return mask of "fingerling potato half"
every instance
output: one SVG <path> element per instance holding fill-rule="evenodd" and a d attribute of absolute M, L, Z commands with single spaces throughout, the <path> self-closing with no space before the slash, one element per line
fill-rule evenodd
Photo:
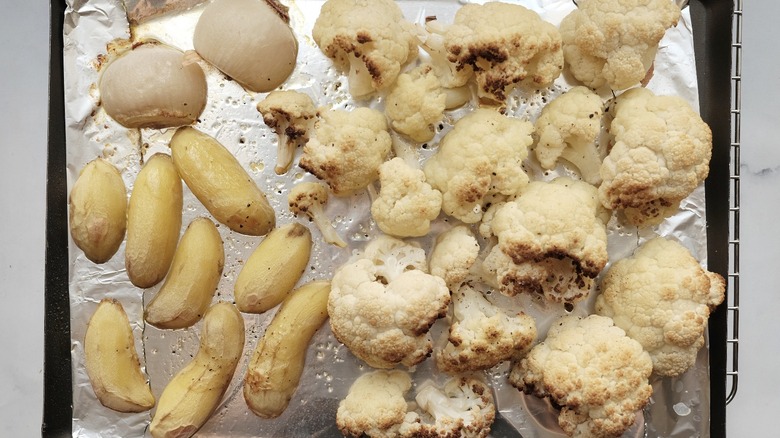
<path fill-rule="evenodd" d="M 211 303 L 222 274 L 225 256 L 222 239 L 214 223 L 209 218 L 201 217 L 192 221 L 184 233 L 176 249 L 170 270 L 161 288 L 145 308 L 145 320 L 156 327 L 164 329 L 177 329 L 191 326 L 201 319 Z"/>
<path fill-rule="evenodd" d="M 233 231 L 243 234 L 257 236 L 267 234 L 275 225 L 275 214 L 266 197 L 232 153 L 214 138 L 191 127 L 182 127 L 177 130 L 170 141 L 170 145 L 173 161 L 181 177 L 192 192 L 217 221 L 226 225 Z"/>
<path fill-rule="evenodd" d="M 284 412 L 298 386 L 304 368 L 306 353 L 312 337 L 327 319 L 327 303 L 330 290 L 330 281 L 314 281 L 304 285 L 287 296 L 266 330 L 251 358 L 248 367 L 243 390 L 248 407 L 257 415 L 264 418 L 276 418 Z"/>
<path fill-rule="evenodd" d="M 232 378 L 243 351 L 245 338 L 243 318 L 233 304 L 221 302 L 210 307 L 203 318 L 200 333 L 199 349 L 194 359 L 173 377 L 161 394 L 150 427 L 151 435 L 156 438 L 184 438 L 192 436 L 210 417 L 218 406 Z"/>
<path fill-rule="evenodd" d="M 85 358 L 85 367 L 92 387 L 99 401 L 105 406 L 118 412 L 141 412 L 151 409 L 156 402 L 146 379 L 141 370 L 139 358 L 135 348 L 134 336 L 125 310 L 119 301 L 112 299 L 102 299 L 88 323 L 84 342 Z"/>
<path fill-rule="evenodd" d="M 311 255 L 312 239 L 309 229 L 296 221 L 287 225 L 275 229 L 268 234 L 249 257 L 239 273 L 234 286 L 234 298 L 240 311 L 250 313 L 262 313 L 278 305 L 293 289 L 306 269 Z"/>
<path fill-rule="evenodd" d="M 127 191 L 118 168 L 100 157 L 85 164 L 71 190 L 69 201 L 69 218 L 71 235 L 77 247 L 81 249 L 89 260 L 97 264 L 105 263 L 117 252 L 125 236 L 127 217 Z"/>
<path fill-rule="evenodd" d="M 183 198 L 181 181 L 169 155 L 158 153 L 149 158 L 136 177 L 129 201 L 127 225 L 127 238 L 125 250 L 125 262 L 128 276 L 135 286 L 143 288 L 154 286 L 164 278 L 171 264 L 179 238 L 182 221 Z"/>

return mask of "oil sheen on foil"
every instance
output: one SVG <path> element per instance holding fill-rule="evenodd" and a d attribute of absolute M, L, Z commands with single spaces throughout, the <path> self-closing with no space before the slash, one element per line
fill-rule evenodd
<path fill-rule="evenodd" d="M 64 45 L 68 188 L 72 187 L 83 165 L 101 155 L 120 169 L 129 193 L 144 158 L 166 149 L 173 130 L 128 130 L 110 119 L 100 107 L 96 80 L 110 47 L 121 46 L 121 40 L 156 39 L 183 50 L 192 50 L 192 31 L 205 3 L 197 0 L 69 0 L 65 18 Z M 146 437 L 152 413 L 124 414 L 105 408 L 96 400 L 84 368 L 83 341 L 88 320 L 102 297 L 117 298 L 126 309 L 133 328 L 140 359 L 157 398 L 170 378 L 191 360 L 197 350 L 199 324 L 184 330 L 160 330 L 143 323 L 143 308 L 161 286 L 143 290 L 131 285 L 124 269 L 124 244 L 110 261 L 100 266 L 90 263 L 71 241 L 69 249 L 70 273 L 71 341 L 73 372 L 73 437 Z M 314 244 L 310 267 L 301 280 L 330 279 L 335 268 L 380 231 L 370 218 L 370 200 L 367 192 L 344 198 L 331 197 L 326 212 L 349 245 L 345 250 L 322 243 L 318 229 L 289 213 L 285 197 L 294 184 L 315 179 L 295 165 L 284 176 L 273 173 L 277 135 L 266 127 L 255 107 L 265 94 L 251 94 L 213 68 L 201 62 L 207 75 L 209 101 L 196 127 L 221 141 L 238 159 L 268 197 L 277 214 L 277 226 L 300 220 L 312 229 Z M 260 419 L 248 410 L 240 390 L 249 357 L 275 311 L 259 315 L 244 314 L 247 331 L 245 353 L 222 403 L 197 436 L 326 437 L 341 436 L 335 425 L 335 410 L 354 379 L 368 369 L 335 340 L 326 323 L 312 339 L 300 385 L 285 413 L 275 420 Z M 707 348 L 701 349 L 695 368 L 678 378 L 655 379 L 652 400 L 625 437 L 709 437 L 709 380 Z M 310 34 L 322 1 L 281 1 L 290 7 L 291 24 L 299 41 L 298 66 L 283 87 L 309 94 L 320 107 L 350 109 L 361 105 L 382 109 L 381 99 L 354 102 L 348 94 L 346 80 L 314 44 Z M 563 437 L 548 403 L 522 394 L 506 383 L 507 363 L 485 372 L 494 389 L 498 414 L 492 436 L 536 438 Z M 654 229 L 641 230 L 620 226 L 613 217 L 608 226 L 610 261 L 630 255 L 639 244 L 657 234 L 675 237 L 705 263 L 706 248 L 704 191 L 701 186 L 682 205 L 679 213 Z M 698 96 L 689 13 L 686 8 L 677 27 L 669 30 L 661 42 L 649 88 L 657 94 L 678 94 L 698 109 Z M 232 301 L 233 283 L 243 263 L 263 238 L 240 235 L 220 225 L 226 255 L 225 268 L 214 301 Z M 571 87 L 562 75 L 551 88 L 531 93 L 516 90 L 508 99 L 507 114 L 535 121 L 544 103 Z M 536 318 L 540 340 L 554 318 L 567 312 L 562 306 L 548 304 L 531 297 L 504 297 L 492 294 L 504 306 L 523 310 Z M 400 1 L 399 5 L 409 21 L 423 23 L 426 16 L 434 15 L 448 23 L 462 3 L 455 1 Z M 570 0 L 515 0 L 556 25 L 576 5 Z M 430 148 L 420 150 L 421 162 L 434 153 L 437 141 L 473 106 L 448 112 Z M 184 185 L 183 229 L 196 217 L 209 215 Z M 416 383 L 429 378 L 443 380 L 430 359 L 413 369 Z M 563 167 L 543 174 L 529 158 L 528 169 L 533 179 L 549 179 L 572 172 Z M 590 299 L 575 305 L 572 314 L 585 315 L 592 311 L 594 293 Z M 446 321 L 438 321 L 431 330 L 435 340 L 445 333 Z M 433 226 L 432 237 L 448 227 L 442 216 Z M 416 239 L 429 250 L 432 238 Z"/>

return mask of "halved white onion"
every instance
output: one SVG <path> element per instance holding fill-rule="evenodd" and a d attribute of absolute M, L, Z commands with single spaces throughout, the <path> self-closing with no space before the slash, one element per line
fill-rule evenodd
<path fill-rule="evenodd" d="M 100 77 L 99 88 L 101 103 L 107 114 L 123 126 L 130 128 L 154 128 L 159 129 L 193 124 L 198 118 L 205 107 L 207 98 L 207 86 L 204 72 L 198 64 L 187 60 L 183 52 L 175 48 L 161 44 L 151 42 L 140 45 L 116 58 L 105 67 Z"/>
<path fill-rule="evenodd" d="M 273 0 L 215 0 L 205 8 L 195 28 L 193 43 L 195 49 L 201 57 L 248 90 L 256 92 L 268 92 L 278 87 L 288 78 L 295 68 L 298 49 L 297 41 L 290 27 L 286 7 Z"/>

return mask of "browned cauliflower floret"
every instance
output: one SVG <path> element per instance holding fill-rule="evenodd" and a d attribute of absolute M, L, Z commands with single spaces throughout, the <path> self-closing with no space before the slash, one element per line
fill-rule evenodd
<path fill-rule="evenodd" d="M 430 186 L 425 180 L 425 175 L 422 170 L 410 166 L 401 158 L 396 157 L 384 163 L 379 167 L 380 185 L 379 196 L 372 202 L 371 213 L 379 228 L 385 233 L 400 237 L 417 237 L 426 235 L 430 231 L 431 221 L 437 218 L 441 210 L 441 193 Z"/>
<path fill-rule="evenodd" d="M 601 182 L 599 171 L 603 158 L 598 142 L 604 105 L 600 96 L 584 86 L 577 86 L 556 98 L 543 107 L 541 114 L 535 123 L 535 131 L 534 136 L 536 140 L 535 153 L 543 169 L 553 169 L 560 157 L 576 167 L 584 181 L 596 185 Z"/>
<path fill-rule="evenodd" d="M 356 356 L 374 368 L 392 368 L 400 364 L 411 367 L 423 361 L 432 351 L 432 341 L 428 331 L 436 320 L 446 315 L 450 300 L 450 293 L 443 279 L 427 273 L 426 255 L 423 249 L 414 244 L 384 235 L 376 238 L 367 245 L 364 251 L 336 270 L 332 280 L 328 304 L 329 321 L 334 336 Z"/>
<path fill-rule="evenodd" d="M 531 133 L 534 127 L 530 122 L 505 116 L 493 110 L 482 108 L 470 113 L 456 122 L 452 130 L 446 134 L 440 143 L 436 154 L 427 161 L 424 167 L 426 178 L 430 185 L 442 193 L 442 211 L 466 223 L 476 223 L 482 218 L 483 206 L 489 199 L 493 201 L 515 196 L 528 182 L 529 178 L 523 168 L 523 162 L 528 154 L 528 148 L 532 142 Z"/>
<path fill-rule="evenodd" d="M 467 226 L 463 225 L 458 225 L 440 234 L 436 239 L 433 249 L 431 250 L 429 264 L 431 274 L 443 278 L 450 289 L 457 289 L 467 278 L 478 257 L 480 249 L 479 243 Z"/>
<path fill-rule="evenodd" d="M 509 377 L 510 383 L 525 393 L 548 398 L 561 409 L 558 419 L 559 424 L 570 437 L 618 438 L 635 422 L 636 412 L 644 407 L 652 394 L 652 386 L 647 382 L 652 372 L 652 361 L 639 343 L 629 337 L 607 317 L 594 315 L 583 318 L 570 315 L 558 319 L 550 329 L 545 340 L 533 348 L 528 355 L 514 366 Z"/>
<path fill-rule="evenodd" d="M 365 435 L 371 438 L 483 438 L 488 436 L 495 417 L 495 406 L 490 388 L 477 378 L 461 377 L 449 379 L 441 389 L 428 379 L 419 385 L 415 402 L 407 402 L 404 397 L 413 384 L 408 373 L 398 370 L 386 371 L 380 370 L 363 374 L 352 385 L 346 398 L 340 402 L 336 418 L 338 429 L 346 436 L 357 438 Z"/>
<path fill-rule="evenodd" d="M 434 73 L 432 66 L 428 64 L 424 64 L 408 72 L 400 75 L 395 85 L 387 96 L 385 104 L 385 112 L 391 123 L 392 128 L 396 131 L 407 136 L 413 140 L 421 143 L 431 140 L 435 134 L 435 127 L 443 118 L 447 97 L 439 79 Z"/>
<path fill-rule="evenodd" d="M 326 187 L 321 184 L 313 182 L 302 182 L 292 188 L 288 196 L 288 205 L 291 212 L 297 216 L 302 214 L 307 216 L 313 221 L 320 231 L 324 240 L 329 243 L 343 248 L 347 246 L 346 242 L 340 237 L 334 228 L 329 218 L 325 214 L 324 209 L 329 197 Z"/>
<path fill-rule="evenodd" d="M 350 388 L 347 397 L 339 403 L 336 418 L 338 429 L 346 436 L 357 438 L 365 435 L 371 438 L 394 438 L 400 436 L 399 430 L 407 417 L 409 406 L 404 396 L 412 386 L 411 378 L 408 373 L 398 370 L 387 371 L 379 370 L 364 374 L 357 378 Z M 412 414 L 410 419 L 416 419 L 416 415 Z"/>
<path fill-rule="evenodd" d="M 276 174 L 284 174 L 289 168 L 293 160 L 296 147 L 301 144 L 305 144 L 308 139 L 308 132 L 315 119 L 317 111 L 312 100 L 308 95 L 293 90 L 281 91 L 277 90 L 270 93 L 262 101 L 257 104 L 257 110 L 262 114 L 265 124 L 272 129 L 279 136 L 277 150 L 277 159 L 275 169 Z"/>
<path fill-rule="evenodd" d="M 560 74 L 564 64 L 561 39 L 558 29 L 550 23 L 543 21 L 537 13 L 520 5 L 498 2 L 490 2 L 483 4 L 468 3 L 459 9 L 452 25 L 442 27 L 429 24 L 428 29 L 434 31 L 443 30 L 444 45 L 449 62 L 453 63 L 457 71 L 473 70 L 478 86 L 478 93 L 481 98 L 502 102 L 515 86 L 542 87 L 550 85 Z M 432 46 L 434 40 L 427 43 Z"/>
<path fill-rule="evenodd" d="M 610 214 L 598 203 L 596 188 L 584 182 L 561 177 L 551 182 L 534 181 L 530 183 L 517 199 L 498 206 L 488 225 L 491 234 L 498 238 L 498 242 L 485 259 L 483 267 L 502 293 L 512 296 L 522 292 L 543 294 L 548 299 L 559 302 L 575 302 L 587 297 L 595 278 L 608 262 L 606 225 Z"/>
<path fill-rule="evenodd" d="M 573 76 L 584 84 L 592 88 L 598 88 L 606 84 L 614 90 L 622 90 L 640 83 L 652 66 L 658 48 L 658 44 L 666 30 L 676 25 L 680 16 L 680 8 L 671 0 L 581 0 L 577 2 L 578 7 L 563 19 L 560 26 L 565 60 Z"/>
<path fill-rule="evenodd" d="M 393 0 L 328 0 L 323 5 L 312 31 L 313 38 L 325 55 L 334 60 L 338 68 L 349 73 L 349 92 L 355 97 L 362 97 L 387 88 L 395 82 L 403 66 L 417 57 L 418 53 L 417 39 L 412 25 L 405 20 L 401 10 Z"/>
<path fill-rule="evenodd" d="M 324 111 L 315 125 L 314 134 L 304 147 L 299 163 L 300 167 L 326 182 L 335 195 L 340 196 L 350 195 L 364 188 L 377 179 L 379 166 L 385 161 L 391 149 L 392 143 L 387 127 L 385 116 L 380 112 L 369 108 L 361 107 L 352 111 L 336 110 Z"/>
<path fill-rule="evenodd" d="M 434 352 L 438 369 L 450 373 L 457 373 L 482 370 L 490 368 L 510 359 L 518 359 L 530 349 L 536 337 L 536 326 L 533 318 L 521 312 L 513 315 L 508 314 L 485 298 L 481 292 L 466 284 L 452 291 L 453 311 L 453 319 L 449 332 L 448 343 L 440 350 Z"/>
<path fill-rule="evenodd" d="M 441 389 L 432 382 L 428 380 L 419 385 L 415 399 L 420 412 L 415 423 L 409 421 L 400 427 L 400 437 L 431 438 L 484 438 L 490 435 L 490 429 L 495 418 L 495 406 L 491 390 L 486 384 L 476 378 L 468 377 L 454 377 L 445 382 Z"/>
<path fill-rule="evenodd" d="M 596 313 L 613 318 L 617 326 L 625 330 L 628 336 L 638 341 L 651 356 L 655 373 L 664 376 L 678 376 L 694 365 L 698 351 L 705 343 L 704 334 L 710 312 L 724 300 L 725 282 L 721 275 L 704 270 L 686 248 L 674 241 L 658 237 L 643 244 L 632 257 L 618 261 L 605 274 L 602 285 L 602 293 L 596 299 Z"/>
<path fill-rule="evenodd" d="M 712 150 L 712 137 L 710 128 L 686 101 L 676 96 L 657 96 L 645 88 L 633 88 L 617 97 L 609 130 L 614 139 L 611 151 L 603 161 L 600 173 L 603 181 L 599 188 L 599 198 L 605 207 L 624 211 L 628 222 L 640 227 L 656 225 L 677 211 L 682 200 L 693 192 L 707 177 Z"/>

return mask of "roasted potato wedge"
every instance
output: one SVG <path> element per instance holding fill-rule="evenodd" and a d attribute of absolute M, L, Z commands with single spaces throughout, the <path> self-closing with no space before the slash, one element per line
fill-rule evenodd
<path fill-rule="evenodd" d="M 176 249 L 169 273 L 158 293 L 148 304 L 145 310 L 145 320 L 156 327 L 164 329 L 177 329 L 191 326 L 201 319 L 210 305 L 223 271 L 225 257 L 222 239 L 214 223 L 209 218 L 201 217 L 192 221 L 183 235 Z"/>
<path fill-rule="evenodd" d="M 232 378 L 243 351 L 245 338 L 243 317 L 231 303 L 221 302 L 210 307 L 203 319 L 200 334 L 200 347 L 194 359 L 173 377 L 162 392 L 150 426 L 151 435 L 156 438 L 184 438 L 192 436 L 210 417 L 219 404 Z"/>
<path fill-rule="evenodd" d="M 293 289 L 305 270 L 310 258 L 312 243 L 311 233 L 307 228 L 299 223 L 295 222 L 273 230 L 268 234 L 246 261 L 237 278 L 234 287 L 234 298 L 240 311 L 250 313 L 262 313 L 278 305 Z"/>
<path fill-rule="evenodd" d="M 277 418 L 286 408 L 299 383 L 304 368 L 306 352 L 312 337 L 327 319 L 327 303 L 330 290 L 330 281 L 317 281 L 308 283 L 287 296 L 266 330 L 250 360 L 243 390 L 248 407 L 257 415 L 266 418 Z"/>
<path fill-rule="evenodd" d="M 179 237 L 182 220 L 183 197 L 181 181 L 169 155 L 158 153 L 149 158 L 137 176 L 131 193 L 128 210 L 127 237 L 125 252 L 127 273 L 132 283 L 137 287 L 146 288 L 156 285 L 164 278 L 170 267 Z"/>
<path fill-rule="evenodd" d="M 192 192 L 217 221 L 226 225 L 233 231 L 248 235 L 266 235 L 275 225 L 275 213 L 263 193 L 234 156 L 220 143 L 214 138 L 191 127 L 178 128 L 170 142 L 171 151 L 174 163 L 180 175 Z"/>
<path fill-rule="evenodd" d="M 86 164 L 72 188 L 69 199 L 69 218 L 71 235 L 75 243 L 84 253 L 87 258 L 97 264 L 105 263 L 116 253 L 125 237 L 127 208 L 127 191 L 120 173 L 117 168 L 102 158 L 98 158 Z"/>
<path fill-rule="evenodd" d="M 136 351 L 133 333 L 126 312 L 119 301 L 112 299 L 103 299 L 90 319 L 87 328 L 84 342 L 85 358 L 85 367 L 92 387 L 99 401 L 106 407 L 121 412 L 142 412 L 150 409 L 155 405 L 155 400 L 145 377 L 141 370 L 139 358 Z"/>

